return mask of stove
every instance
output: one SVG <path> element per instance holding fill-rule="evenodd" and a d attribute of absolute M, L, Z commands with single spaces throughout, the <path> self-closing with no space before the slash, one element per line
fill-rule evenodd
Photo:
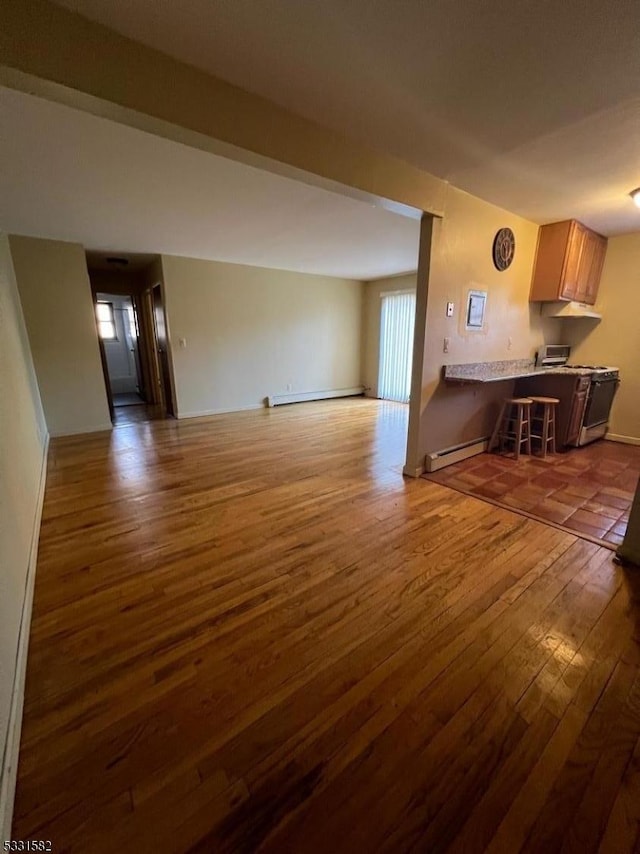
<path fill-rule="evenodd" d="M 546 345 L 536 354 L 536 367 L 541 369 L 541 374 L 577 377 L 577 385 L 571 391 L 572 402 L 566 401 L 566 411 L 570 413 L 567 444 L 581 446 L 604 436 L 607 431 L 609 415 L 615 394 L 619 385 L 619 371 L 616 367 L 601 365 L 568 364 L 571 350 L 570 345 Z"/>
<path fill-rule="evenodd" d="M 617 379 L 620 370 L 616 367 L 608 366 L 582 365 L 571 365 L 567 364 L 563 368 L 569 371 L 579 371 L 581 374 L 586 375 L 590 374 L 599 379 Z"/>

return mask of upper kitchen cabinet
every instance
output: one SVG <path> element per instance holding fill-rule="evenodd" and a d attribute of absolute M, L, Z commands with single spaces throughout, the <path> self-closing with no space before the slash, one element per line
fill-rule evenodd
<path fill-rule="evenodd" d="M 570 220 L 542 226 L 539 231 L 538 243 L 530 296 L 530 301 L 555 301 L 562 300 L 583 302 L 589 304 L 595 303 L 607 246 L 607 240 L 575 220 Z"/>

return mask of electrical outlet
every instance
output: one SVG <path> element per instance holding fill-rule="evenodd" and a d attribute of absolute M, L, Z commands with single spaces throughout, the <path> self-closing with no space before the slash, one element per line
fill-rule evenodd
<path fill-rule="evenodd" d="M 286 391 L 289 392 L 293 391 L 292 390 L 292 383 L 287 383 L 286 387 Z"/>
<path fill-rule="evenodd" d="M 187 345 L 187 343 L 186 338 L 179 338 L 179 347 L 182 349 L 186 349 Z"/>
<path fill-rule="evenodd" d="M 448 354 L 449 350 L 450 340 L 448 336 L 444 338 L 443 347 L 443 352 Z"/>
<path fill-rule="evenodd" d="M 510 350 L 511 350 L 513 345 L 513 341 L 512 337 L 509 337 L 508 340 L 507 349 Z"/>

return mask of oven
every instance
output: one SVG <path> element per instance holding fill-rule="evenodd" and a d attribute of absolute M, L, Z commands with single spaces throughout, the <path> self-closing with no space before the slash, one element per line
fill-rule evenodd
<path fill-rule="evenodd" d="M 619 385 L 619 380 L 616 372 L 610 371 L 602 374 L 594 373 L 591 379 L 578 445 L 583 445 L 605 435 L 607 428 L 608 420 L 614 397 Z"/>
<path fill-rule="evenodd" d="M 584 445 L 606 435 L 611 407 L 619 384 L 619 373 L 617 368 L 601 365 L 569 365 L 570 345 L 545 345 L 536 354 L 536 368 L 540 373 L 536 376 L 516 381 L 515 392 L 517 396 L 539 395 L 558 398 L 556 433 L 559 448 Z"/>

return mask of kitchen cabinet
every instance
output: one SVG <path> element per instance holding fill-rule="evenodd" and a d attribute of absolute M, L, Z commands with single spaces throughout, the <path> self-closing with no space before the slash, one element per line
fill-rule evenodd
<path fill-rule="evenodd" d="M 590 378 L 583 376 L 579 381 L 573 394 L 567 431 L 566 440 L 566 444 L 571 445 L 577 444 L 581 428 L 587 402 L 590 384 Z"/>
<path fill-rule="evenodd" d="M 607 239 L 592 231 L 585 229 L 578 273 L 578 289 L 575 297 L 577 301 L 589 304 L 594 304 L 596 300 L 603 266 L 607 247 Z"/>
<path fill-rule="evenodd" d="M 530 301 L 548 301 L 573 300 L 590 304 L 595 303 L 607 246 L 607 239 L 574 220 L 569 220 L 542 226 L 539 231 L 538 243 L 530 295 Z"/>
<path fill-rule="evenodd" d="M 556 414 L 556 436 L 557 446 L 559 451 L 576 442 L 580 432 L 590 386 L 590 377 L 567 374 L 542 373 L 540 375 L 517 380 L 515 384 L 514 395 L 518 397 L 539 396 L 556 397 L 559 401 Z"/>

